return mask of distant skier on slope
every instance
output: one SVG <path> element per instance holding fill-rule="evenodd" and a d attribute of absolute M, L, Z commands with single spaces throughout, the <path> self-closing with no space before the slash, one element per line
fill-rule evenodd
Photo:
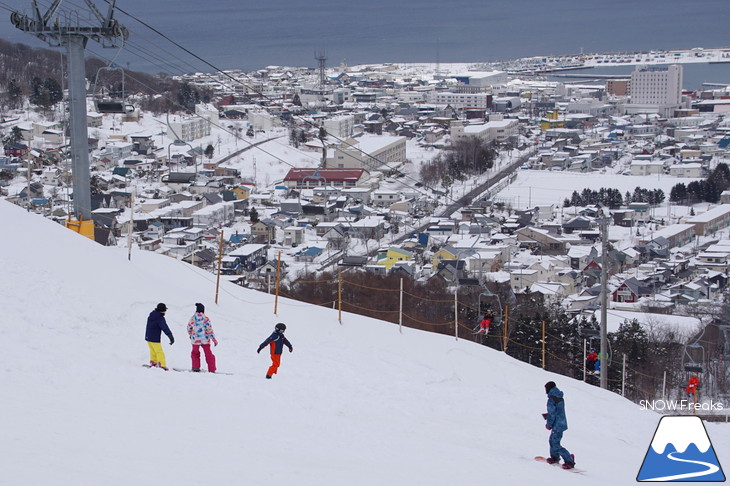
<path fill-rule="evenodd" d="M 266 346 L 269 345 L 270 349 L 272 363 L 267 372 L 266 377 L 267 379 L 271 379 L 273 375 L 277 373 L 284 345 L 288 347 L 290 352 L 293 352 L 293 348 L 291 344 L 284 335 L 287 326 L 283 323 L 277 323 L 274 332 L 258 347 L 257 354 Z"/>
<path fill-rule="evenodd" d="M 564 459 L 563 469 L 573 469 L 575 465 L 574 456 L 565 448 L 561 444 L 563 432 L 568 429 L 565 411 L 565 404 L 563 398 L 563 392 L 559 390 L 554 382 L 551 381 L 545 384 L 545 390 L 548 397 L 547 404 L 546 424 L 545 428 L 551 432 L 549 437 L 550 455 L 546 461 L 551 464 L 559 462 L 561 457 Z"/>
<path fill-rule="evenodd" d="M 150 353 L 150 367 L 159 367 L 167 371 L 165 354 L 160 343 L 161 337 L 162 331 L 168 336 L 171 346 L 174 342 L 174 338 L 165 320 L 165 315 L 167 308 L 164 303 L 159 303 L 153 311 L 149 314 L 147 322 L 145 340 L 147 341 Z"/>
<path fill-rule="evenodd" d="M 192 363 L 192 371 L 197 372 L 201 371 L 201 357 L 200 348 L 202 347 L 207 365 L 208 371 L 212 373 L 216 372 L 216 359 L 211 349 L 210 342 L 212 341 L 215 347 L 218 345 L 210 320 L 204 313 L 205 309 L 204 305 L 200 303 L 196 303 L 196 311 L 190 319 L 187 326 L 187 331 L 191 341 L 192 347 L 191 355 Z"/>

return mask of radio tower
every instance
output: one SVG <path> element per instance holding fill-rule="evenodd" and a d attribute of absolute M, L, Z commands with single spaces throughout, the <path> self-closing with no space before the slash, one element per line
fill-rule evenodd
<path fill-rule="evenodd" d="M 122 44 L 128 37 L 128 30 L 113 18 L 116 0 L 107 0 L 109 7 L 106 17 L 98 10 L 91 0 L 84 0 L 92 14 L 88 19 L 90 25 L 82 25 L 83 20 L 78 11 L 63 11 L 61 19 L 56 13 L 63 0 L 54 0 L 46 12 L 42 14 L 36 0 L 32 0 L 32 12 L 30 16 L 16 11 L 11 14 L 11 21 L 16 28 L 35 36 L 53 47 L 62 47 L 66 48 L 69 97 L 73 183 L 74 214 L 77 223 L 68 222 L 70 227 L 78 227 L 78 231 L 93 239 L 93 225 L 91 212 L 90 177 L 87 122 L 85 68 L 84 50 L 89 39 L 99 42 L 103 47 L 118 47 L 120 37 Z M 86 226 L 85 230 L 81 231 L 82 226 Z M 87 234 L 90 226 L 91 234 Z"/>
<path fill-rule="evenodd" d="M 325 86 L 326 82 L 326 72 L 325 74 L 327 55 L 326 57 L 326 52 L 321 51 L 323 52 L 315 53 L 315 58 L 318 62 L 319 80 L 319 87 L 322 88 Z"/>

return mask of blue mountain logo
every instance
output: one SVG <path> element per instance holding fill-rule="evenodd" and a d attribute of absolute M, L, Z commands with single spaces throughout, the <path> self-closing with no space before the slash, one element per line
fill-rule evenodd
<path fill-rule="evenodd" d="M 642 482 L 671 481 L 724 482 L 726 479 L 703 423 L 699 417 L 693 416 L 666 416 L 661 418 L 640 470 L 637 476 L 637 481 Z"/>

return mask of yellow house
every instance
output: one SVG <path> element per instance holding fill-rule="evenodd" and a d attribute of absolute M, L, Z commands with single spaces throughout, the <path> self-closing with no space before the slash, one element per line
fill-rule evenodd
<path fill-rule="evenodd" d="M 377 264 L 385 266 L 388 271 L 398 262 L 403 261 L 414 261 L 414 256 L 412 252 L 396 247 L 390 247 L 387 251 L 384 259 L 380 260 Z"/>
<path fill-rule="evenodd" d="M 244 200 L 249 198 L 251 191 L 251 189 L 247 187 L 243 186 L 236 186 L 231 190 L 235 195 L 237 200 Z"/>
<path fill-rule="evenodd" d="M 544 118 L 542 118 L 540 123 L 541 131 L 544 132 L 550 129 L 559 128 L 565 128 L 565 119 L 563 118 L 559 119 L 559 115 L 557 109 L 546 114 Z"/>
<path fill-rule="evenodd" d="M 434 254 L 433 258 L 432 263 L 433 268 L 436 268 L 441 261 L 446 260 L 458 260 L 458 252 L 452 247 L 447 245 L 443 248 Z"/>

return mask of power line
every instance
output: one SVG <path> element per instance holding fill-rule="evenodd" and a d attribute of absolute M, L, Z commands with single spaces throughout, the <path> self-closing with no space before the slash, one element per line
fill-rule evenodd
<path fill-rule="evenodd" d="M 186 48 L 146 22 L 142 20 L 118 6 L 115 6 L 115 9 L 149 29 L 178 48 L 182 50 L 204 64 L 232 81 L 245 87 L 268 101 L 276 101 L 262 93 L 238 79 L 231 76 L 223 70 Z M 365 152 L 358 147 L 334 135 L 330 134 L 328 135 L 346 146 L 354 149 L 369 158 L 379 163 L 379 166 L 383 166 L 395 171 L 397 169 L 377 158 Z M 303 122 L 311 127 L 320 128 L 309 120 L 296 116 Z M 412 186 L 404 184 L 418 193 L 425 194 L 416 186 Z M 419 183 L 420 181 L 404 173 L 405 177 Z M 456 203 L 458 200 L 446 195 L 445 197 Z M 108 4 L 110 0 L 103 0 Z M 427 192 L 425 195 L 430 196 Z"/>

